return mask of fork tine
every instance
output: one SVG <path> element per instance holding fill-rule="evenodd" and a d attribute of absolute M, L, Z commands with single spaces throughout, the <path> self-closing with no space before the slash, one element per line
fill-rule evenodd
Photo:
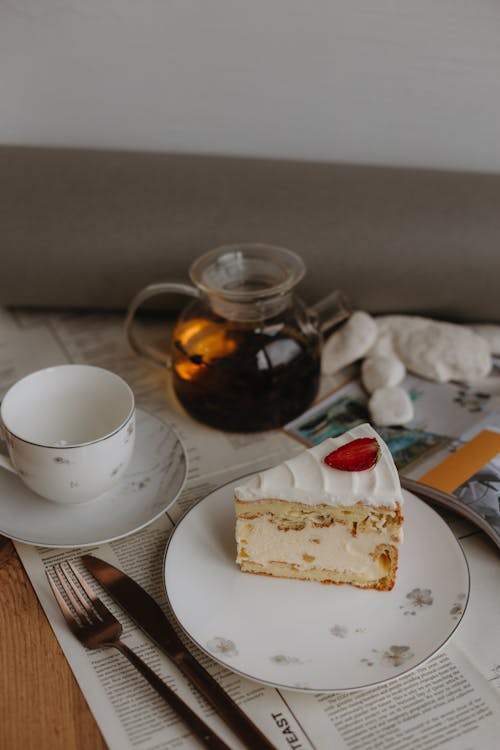
<path fill-rule="evenodd" d="M 74 577 L 84 590 L 88 587 L 82 586 L 83 580 L 78 574 L 75 567 L 68 560 L 67 562 L 61 564 L 61 569 L 71 589 L 78 599 L 84 608 L 86 612 L 90 614 L 92 607 L 92 599 L 95 599 L 95 596 L 89 596 L 87 592 L 88 599 L 84 596 L 79 588 L 68 572 L 67 568 L 69 568 Z"/>
<path fill-rule="evenodd" d="M 71 570 L 76 579 L 82 588 L 89 599 L 94 603 L 98 601 L 97 597 L 90 587 L 87 583 L 79 573 L 76 568 L 72 563 L 68 561 L 67 564 Z"/>
<path fill-rule="evenodd" d="M 111 616 L 111 612 L 107 608 L 101 600 L 95 593 L 79 573 L 75 566 L 71 562 L 67 562 L 73 574 L 80 585 L 91 602 L 94 608 L 103 619 L 107 616 Z"/>
<path fill-rule="evenodd" d="M 45 573 L 57 603 L 69 627 L 76 636 L 81 628 L 75 618 L 48 572 Z"/>
<path fill-rule="evenodd" d="M 68 576 L 62 565 L 54 566 L 54 571 L 63 589 L 76 613 L 83 623 L 92 623 L 93 619 L 90 605 L 83 601 L 82 598 L 77 589 Z"/>
<path fill-rule="evenodd" d="M 80 603 L 84 609 L 86 613 L 89 613 L 91 606 L 71 577 L 67 569 L 69 568 L 71 572 L 76 578 L 76 572 L 74 567 L 70 562 L 66 561 L 66 562 L 60 564 L 60 569 L 69 587 Z"/>

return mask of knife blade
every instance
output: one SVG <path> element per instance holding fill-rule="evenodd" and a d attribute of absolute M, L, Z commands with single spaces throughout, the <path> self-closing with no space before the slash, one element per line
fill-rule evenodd
<path fill-rule="evenodd" d="M 138 583 L 114 566 L 92 555 L 86 554 L 80 558 L 86 568 L 111 596 L 128 614 L 132 619 L 148 636 L 176 665 L 239 738 L 251 750 L 277 750 L 261 731 L 185 647 L 172 625 L 158 604 Z"/>

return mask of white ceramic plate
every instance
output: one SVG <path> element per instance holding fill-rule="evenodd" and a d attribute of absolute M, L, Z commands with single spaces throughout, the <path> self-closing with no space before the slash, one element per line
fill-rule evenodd
<path fill-rule="evenodd" d="M 200 649 L 231 670 L 245 677 L 279 688 L 328 693 L 354 691 L 387 682 L 417 667 L 439 650 L 455 631 L 466 607 L 469 593 L 469 570 L 461 546 L 438 514 L 415 496 L 405 491 L 405 539 L 401 549 L 397 582 L 391 593 L 241 573 L 235 562 L 234 515 L 232 496 L 233 482 L 208 495 L 185 514 L 173 532 L 166 550 L 164 570 L 166 593 L 173 612 L 185 632 Z"/>
<path fill-rule="evenodd" d="M 97 499 L 84 504 L 70 505 L 58 504 L 41 498 L 30 490 L 13 474 L 0 468 L 0 532 L 12 539 L 34 545 L 49 547 L 80 547 L 91 546 L 123 537 L 139 530 L 155 520 L 173 504 L 183 488 L 187 471 L 187 461 L 182 444 L 172 428 L 152 415 L 138 409 L 134 452 L 126 473 L 112 489 Z"/>

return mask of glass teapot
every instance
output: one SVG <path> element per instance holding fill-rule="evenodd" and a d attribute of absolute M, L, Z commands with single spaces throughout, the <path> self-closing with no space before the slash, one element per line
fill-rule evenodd
<path fill-rule="evenodd" d="M 338 290 L 308 309 L 293 291 L 306 272 L 304 263 L 298 255 L 285 248 L 261 244 L 237 244 L 218 248 L 203 255 L 193 262 L 189 270 L 192 284 L 172 281 L 154 283 L 141 290 L 130 303 L 125 326 L 129 344 L 138 355 L 152 363 L 171 369 L 175 394 L 186 411 L 197 420 L 223 430 L 245 432 L 272 429 L 287 423 L 304 411 L 314 400 L 319 386 L 322 333 L 349 316 L 350 310 L 345 295 Z M 178 318 L 172 334 L 171 353 L 161 358 L 151 354 L 137 338 L 133 325 L 136 310 L 149 298 L 164 293 L 184 294 L 193 298 Z"/>

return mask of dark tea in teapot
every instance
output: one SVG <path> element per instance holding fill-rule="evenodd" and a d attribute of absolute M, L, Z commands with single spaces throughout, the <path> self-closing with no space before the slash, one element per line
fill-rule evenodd
<path fill-rule="evenodd" d="M 215 314 L 202 318 L 194 318 L 176 326 L 173 336 L 172 367 L 174 389 L 180 402 L 195 418 L 224 430 L 250 431 L 267 429 L 283 425 L 305 410 L 313 400 L 318 390 L 320 371 L 320 336 L 303 333 L 285 322 L 275 324 L 272 318 L 258 326 L 247 323 L 224 321 Z"/>
<path fill-rule="evenodd" d="M 198 258 L 189 269 L 193 285 L 175 282 L 160 282 L 149 286 L 136 295 L 129 308 L 126 326 L 130 344 L 137 353 L 151 361 L 151 356 L 135 338 L 132 328 L 133 317 L 138 307 L 149 297 L 165 292 L 184 293 L 194 298 L 181 313 L 173 331 L 171 352 L 167 362 L 172 371 L 174 391 L 180 403 L 192 417 L 222 430 L 243 432 L 272 429 L 287 423 L 302 413 L 313 401 L 319 386 L 322 333 L 323 329 L 347 317 L 349 312 L 342 292 L 336 292 L 309 309 L 294 295 L 294 289 L 305 273 L 305 267 L 300 257 L 286 248 L 251 244 L 221 247 Z"/>

